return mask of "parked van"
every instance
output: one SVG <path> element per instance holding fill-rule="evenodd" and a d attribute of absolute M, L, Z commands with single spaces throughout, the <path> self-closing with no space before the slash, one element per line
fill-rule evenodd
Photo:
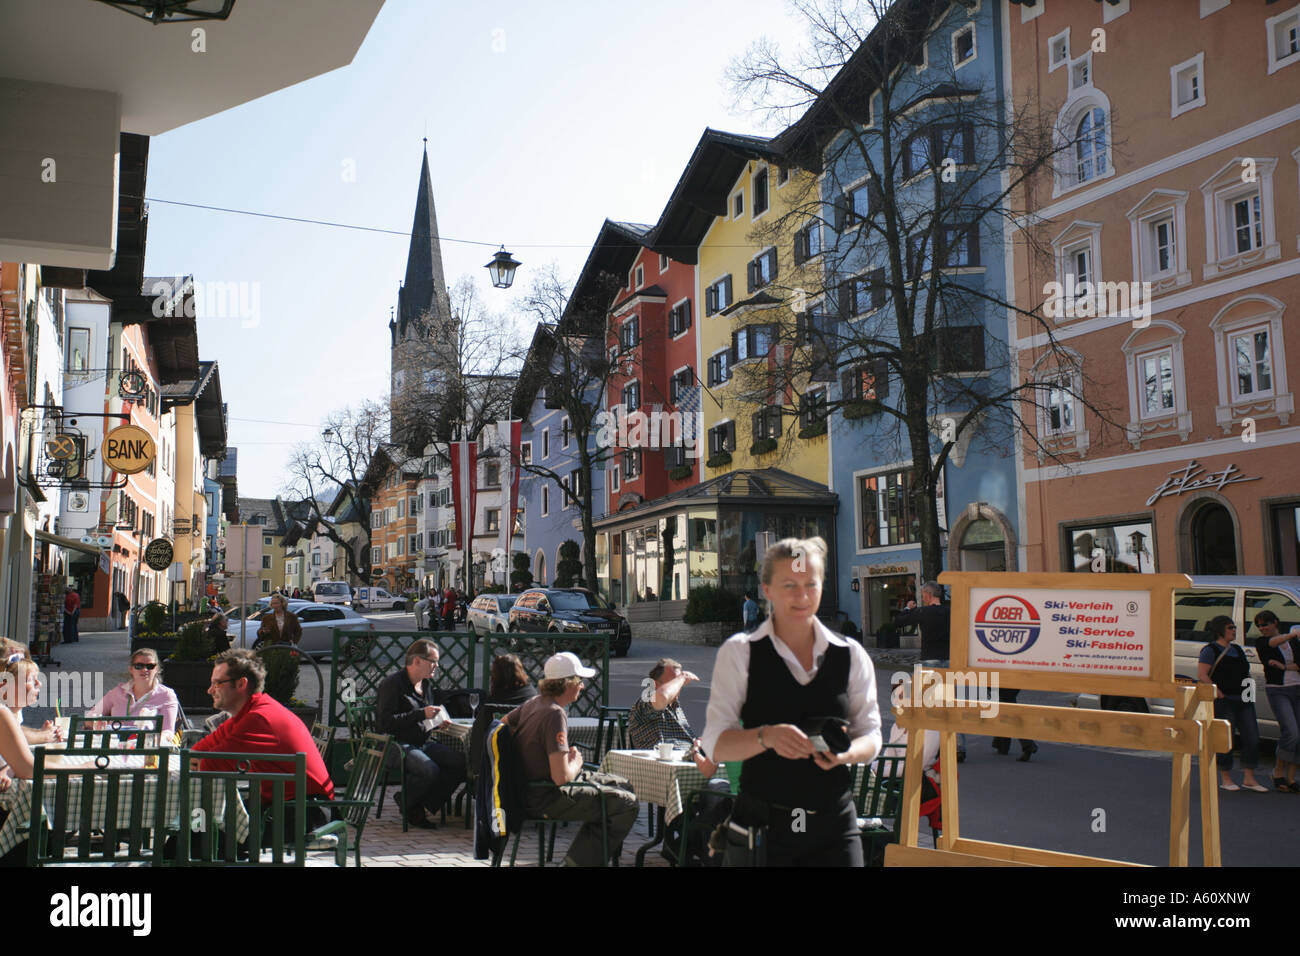
<path fill-rule="evenodd" d="M 350 586 L 344 582 L 317 581 L 313 589 L 314 602 L 324 604 L 338 604 L 350 606 L 352 602 L 352 591 Z"/>
<path fill-rule="evenodd" d="M 404 597 L 391 594 L 381 587 L 373 587 L 363 586 L 356 589 L 354 595 L 354 607 L 369 610 L 384 610 L 388 609 L 400 611 L 405 609 L 406 601 Z"/>
<path fill-rule="evenodd" d="M 1212 638 L 1207 629 L 1208 622 L 1219 614 L 1231 617 L 1237 626 L 1237 642 L 1243 646 L 1255 685 L 1255 706 L 1261 738 L 1277 740 L 1278 725 L 1265 689 L 1266 681 L 1255 644 L 1260 634 L 1254 623 L 1254 616 L 1263 609 L 1275 613 L 1284 632 L 1300 624 L 1300 577 L 1232 576 L 1194 576 L 1191 589 L 1176 591 L 1174 613 L 1175 675 L 1197 679 L 1199 652 Z M 1077 697 L 1077 706 L 1156 713 L 1172 716 L 1173 700 L 1099 696 L 1088 694 Z"/>

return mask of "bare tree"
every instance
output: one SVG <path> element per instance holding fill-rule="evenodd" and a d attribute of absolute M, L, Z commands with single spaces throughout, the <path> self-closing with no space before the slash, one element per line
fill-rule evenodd
<path fill-rule="evenodd" d="M 979 256 L 1009 233 L 1042 254 L 1042 230 L 1025 224 L 1031 188 L 1043 173 L 1074 176 L 1081 147 L 1106 149 L 1105 133 L 1061 131 L 1052 112 L 1035 103 L 1015 106 L 956 72 L 946 57 L 920 73 L 928 34 L 941 18 L 966 14 L 946 0 L 794 0 L 809 29 L 809 43 L 788 60 L 774 44 L 762 40 L 729 68 L 736 95 L 778 119 L 801 115 L 775 142 L 791 165 L 812 171 L 786 212 L 754 231 L 763 244 L 794 237 L 795 275 L 781 282 L 759 270 L 751 280 L 777 301 L 757 334 L 746 339 L 753 361 L 736 368 L 740 401 L 800 416 L 801 436 L 823 432 L 833 411 L 859 425 L 865 446 L 911 462 L 910 505 L 918 522 L 924 576 L 934 578 L 942 567 L 936 494 L 945 461 L 973 446 L 1010 454 L 1017 431 L 1053 459 L 1059 449 L 1039 440 L 1038 416 L 1061 414 L 1061 395 L 1090 408 L 1104 425 L 1115 425 L 1109 410 L 1088 401 L 1074 356 L 1059 345 L 1040 304 L 1012 303 L 1012 292 L 986 276 Z M 1046 337 L 1052 383 L 1023 381 L 1009 330 L 1017 316 L 1030 318 Z"/>
<path fill-rule="evenodd" d="M 312 444 L 298 447 L 290 460 L 284 494 L 307 504 L 308 522 L 345 552 L 348 572 L 369 584 L 371 569 L 368 559 L 371 536 L 370 512 L 363 481 L 375 457 L 386 444 L 389 426 L 388 408 L 380 404 L 368 401 L 357 408 L 335 412 L 326 419 L 320 440 Z M 329 518 L 335 511 L 334 506 L 339 495 L 352 496 L 364 539 L 360 557 L 353 543 L 346 540 Z"/>

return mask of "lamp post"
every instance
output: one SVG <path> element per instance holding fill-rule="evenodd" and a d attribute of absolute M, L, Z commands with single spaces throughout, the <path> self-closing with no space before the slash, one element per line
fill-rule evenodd
<path fill-rule="evenodd" d="M 515 260 L 510 253 L 506 251 L 503 245 L 490 262 L 485 265 L 491 276 L 493 286 L 500 289 L 507 289 L 512 285 L 515 271 L 521 263 Z"/>
<path fill-rule="evenodd" d="M 1137 561 L 1137 567 L 1138 573 L 1142 573 L 1142 555 L 1148 552 L 1145 546 L 1145 541 L 1146 535 L 1139 530 L 1136 530 L 1129 535 L 1130 541 L 1129 552 L 1134 555 Z"/>

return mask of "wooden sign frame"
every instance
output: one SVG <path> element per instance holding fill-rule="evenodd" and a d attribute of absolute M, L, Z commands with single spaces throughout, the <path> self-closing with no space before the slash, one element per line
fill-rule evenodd
<path fill-rule="evenodd" d="M 955 705 L 947 699 L 941 671 L 920 670 L 917 677 L 927 689 L 922 705 L 897 709 L 897 722 L 909 731 L 898 842 L 886 848 L 886 866 L 1003 866 L 1008 865 L 1131 866 L 1125 861 L 961 838 L 957 773 L 945 774 L 942 790 L 943 829 L 935 850 L 918 847 L 924 730 L 937 730 L 940 735 L 940 764 L 947 769 L 957 767 L 957 734 L 1025 738 L 1173 754 L 1169 866 L 1188 866 L 1191 768 L 1192 755 L 1198 756 L 1204 865 L 1221 866 L 1215 755 L 1231 746 L 1230 724 L 1213 718 L 1213 687 L 1207 684 L 1189 685 L 1174 681 L 1173 606 L 1175 590 L 1192 586 L 1186 575 L 1080 574 L 946 572 L 938 579 L 952 588 L 951 671 L 969 672 L 971 588 L 988 587 L 1014 594 L 1027 589 L 1148 591 L 1150 595 L 1149 648 L 1150 676 L 1126 677 L 980 667 L 978 674 L 996 673 L 1000 687 L 1174 699 L 1173 716 L 1038 705 L 999 703 L 996 717 L 985 716 L 978 707 Z"/>

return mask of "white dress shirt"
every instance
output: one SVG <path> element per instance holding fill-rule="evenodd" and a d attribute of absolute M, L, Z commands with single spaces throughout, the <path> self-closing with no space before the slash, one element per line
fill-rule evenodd
<path fill-rule="evenodd" d="M 813 669 L 805 670 L 792 650 L 772 632 L 773 619 L 769 618 L 751 634 L 735 634 L 719 648 L 711 680 L 711 690 L 702 742 L 706 754 L 712 757 L 722 732 L 741 728 L 741 711 L 746 700 L 750 647 L 753 642 L 769 637 L 793 678 L 801 685 L 808 685 L 815 677 L 829 645 L 848 647 L 850 661 L 848 683 L 850 739 L 866 736 L 873 738 L 875 752 L 879 751 L 881 744 L 881 719 L 878 707 L 874 667 L 862 644 L 833 633 L 819 620 L 814 617 Z"/>

